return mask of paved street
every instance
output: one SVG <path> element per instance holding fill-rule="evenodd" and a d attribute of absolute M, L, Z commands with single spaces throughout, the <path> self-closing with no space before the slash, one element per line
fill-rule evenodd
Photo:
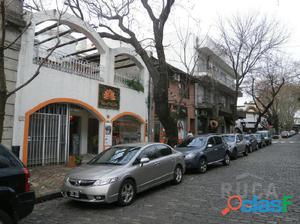
<path fill-rule="evenodd" d="M 34 212 L 31 215 L 21 222 L 22 224 L 37 223 L 65 223 L 63 224 L 72 223 L 103 223 L 107 224 L 112 223 L 209 223 L 300 223 L 300 134 L 289 139 L 274 141 L 273 145 L 262 149 L 249 155 L 248 157 L 242 157 L 235 161 L 233 161 L 229 167 L 219 166 L 211 167 L 206 174 L 202 175 L 192 173 L 188 173 L 185 177 L 184 181 L 181 185 L 175 186 L 167 184 L 141 194 L 131 206 L 121 208 L 114 205 L 94 205 L 82 203 L 77 203 L 62 199 L 55 200 L 36 205 Z M 227 197 L 234 194 L 244 195 L 245 198 L 252 198 L 253 195 L 258 195 L 262 198 L 277 198 L 281 199 L 283 195 L 290 195 L 294 197 L 292 199 L 293 205 L 289 206 L 287 213 L 243 213 L 239 211 L 229 213 L 226 217 L 222 217 L 220 211 L 226 207 L 226 201 Z"/>

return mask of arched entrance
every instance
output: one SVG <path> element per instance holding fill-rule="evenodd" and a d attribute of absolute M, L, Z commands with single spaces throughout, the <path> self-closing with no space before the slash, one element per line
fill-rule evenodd
<path fill-rule="evenodd" d="M 141 142 L 145 140 L 145 132 L 144 128 L 145 122 L 141 117 L 133 113 L 127 112 L 125 112 L 118 115 L 112 119 L 113 128 L 112 137 L 112 144 L 114 145 L 128 143 L 132 143 Z"/>
<path fill-rule="evenodd" d="M 29 166 L 49 165 L 56 164 L 62 164 L 68 162 L 69 155 L 77 156 L 88 153 L 93 154 L 99 153 L 100 149 L 103 149 L 103 137 L 103 129 L 100 128 L 105 118 L 96 110 L 87 104 L 77 100 L 71 99 L 53 99 L 39 105 L 26 113 L 25 124 L 23 162 Z"/>

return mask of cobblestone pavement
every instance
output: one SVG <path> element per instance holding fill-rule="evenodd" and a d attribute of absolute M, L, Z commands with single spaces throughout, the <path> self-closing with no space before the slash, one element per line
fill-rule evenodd
<path fill-rule="evenodd" d="M 135 202 L 130 206 L 121 208 L 114 205 L 99 205 L 73 202 L 62 198 L 36 205 L 34 211 L 31 215 L 21 222 L 22 224 L 37 223 L 58 223 L 71 224 L 98 223 L 112 224 L 119 223 L 188 223 L 188 224 L 199 223 L 300 223 L 300 134 L 289 139 L 294 143 L 277 144 L 261 149 L 251 154 L 247 157 L 242 157 L 235 161 L 233 161 L 229 167 L 219 166 L 211 167 L 206 174 L 201 175 L 192 173 L 186 175 L 182 184 L 175 186 L 168 184 L 164 185 L 140 194 Z M 293 204 L 289 206 L 287 213 L 242 213 L 238 211 L 231 212 L 223 218 L 219 212 L 226 207 L 227 197 L 233 194 L 239 194 L 251 199 L 253 195 L 259 195 L 263 198 L 281 198 L 283 194 L 293 196 L 292 200 Z"/>

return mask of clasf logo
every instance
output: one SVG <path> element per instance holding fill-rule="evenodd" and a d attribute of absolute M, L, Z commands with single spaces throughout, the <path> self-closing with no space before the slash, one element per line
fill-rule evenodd
<path fill-rule="evenodd" d="M 239 211 L 247 213 L 256 212 L 266 213 L 269 212 L 275 213 L 287 212 L 288 205 L 292 205 L 292 201 L 289 200 L 292 199 L 292 196 L 283 196 L 281 200 L 275 200 L 259 199 L 258 196 L 253 196 L 252 200 L 246 199 L 248 200 L 242 199 L 243 198 L 239 195 L 233 195 L 228 198 L 227 203 L 227 207 L 222 210 L 221 213 L 224 216 L 230 212 L 231 211 L 236 211 L 241 210 Z"/>

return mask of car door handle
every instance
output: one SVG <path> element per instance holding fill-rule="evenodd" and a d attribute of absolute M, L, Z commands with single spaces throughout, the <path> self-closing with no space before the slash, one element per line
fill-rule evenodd
<path fill-rule="evenodd" d="M 158 166 L 160 163 L 161 162 L 156 162 L 155 161 L 154 166 Z"/>
<path fill-rule="evenodd" d="M 214 151 L 217 151 L 218 149 L 219 148 L 215 148 Z"/>

